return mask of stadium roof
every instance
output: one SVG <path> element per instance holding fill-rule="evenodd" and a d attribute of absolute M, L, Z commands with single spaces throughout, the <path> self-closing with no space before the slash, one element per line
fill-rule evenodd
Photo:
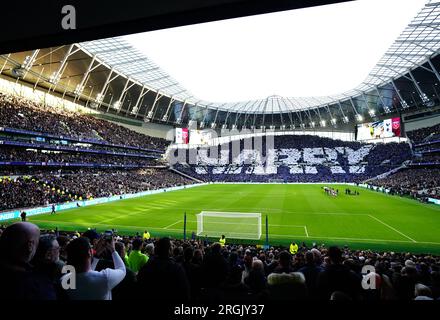
<path fill-rule="evenodd" d="M 193 97 L 186 89 L 184 89 L 181 85 L 146 56 L 130 45 L 120 37 L 111 38 L 86 42 L 80 44 L 84 49 L 93 55 L 107 63 L 111 67 L 123 74 L 138 81 L 144 85 L 152 88 L 156 91 L 166 94 L 175 98 L 185 100 Z"/>
<path fill-rule="evenodd" d="M 124 121 L 136 120 L 159 123 L 175 126 L 195 126 L 199 128 L 226 129 L 237 129 L 322 130 L 352 131 L 356 123 L 374 121 L 383 117 L 393 117 L 413 111 L 428 113 L 440 106 L 440 43 L 440 2 L 429 0 L 426 4 L 385 53 L 363 82 L 355 88 L 337 95 L 318 97 L 291 97 L 272 95 L 266 98 L 232 103 L 217 103 L 198 99 L 150 59 L 123 39 L 119 37 L 18 52 L 1 55 L 0 72 L 1 76 L 26 84 L 27 89 L 22 91 L 45 102 L 52 92 L 59 100 L 53 100 L 57 105 L 70 101 L 102 113 L 124 117 Z M 33 93 L 37 87 L 40 91 L 37 96 Z"/>
<path fill-rule="evenodd" d="M 225 103 L 216 103 L 198 99 L 146 56 L 120 37 L 112 38 L 80 43 L 80 46 L 93 55 L 107 63 L 110 67 L 148 87 L 165 95 L 194 105 L 232 112 L 261 113 L 269 114 L 295 111 L 321 107 L 352 97 L 357 96 L 378 86 L 400 77 L 409 71 L 426 62 L 427 58 L 437 53 L 440 47 L 440 9 L 439 2 L 429 0 L 382 57 L 363 82 L 355 88 L 337 95 L 316 97 L 293 97 L 271 96 L 264 99 Z"/>

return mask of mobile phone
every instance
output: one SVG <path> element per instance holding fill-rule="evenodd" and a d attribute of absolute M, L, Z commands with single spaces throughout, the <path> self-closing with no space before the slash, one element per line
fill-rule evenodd
<path fill-rule="evenodd" d="M 113 237 L 113 232 L 109 230 L 108 230 L 104 232 L 104 240 L 109 241 L 107 242 L 111 242 Z"/>

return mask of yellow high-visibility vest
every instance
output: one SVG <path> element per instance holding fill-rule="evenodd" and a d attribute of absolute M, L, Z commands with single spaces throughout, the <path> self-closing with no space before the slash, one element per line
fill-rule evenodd
<path fill-rule="evenodd" d="M 220 238 L 219 241 L 219 242 L 222 247 L 225 246 L 226 240 L 226 238 L 222 239 L 224 238 Z"/>
<path fill-rule="evenodd" d="M 297 244 L 293 244 L 293 242 L 290 246 L 290 250 L 289 250 L 291 254 L 296 254 L 298 251 L 298 246 Z"/>

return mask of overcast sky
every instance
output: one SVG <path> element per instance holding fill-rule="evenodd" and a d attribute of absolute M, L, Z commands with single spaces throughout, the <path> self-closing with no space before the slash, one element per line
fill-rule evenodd
<path fill-rule="evenodd" d="M 229 102 L 259 99 L 272 95 L 295 97 L 320 96 L 336 94 L 352 89 L 361 83 L 388 48 L 421 9 L 426 0 L 359 0 L 351 2 L 213 22 L 131 35 L 124 38 L 144 53 L 198 98 L 212 102 Z"/>

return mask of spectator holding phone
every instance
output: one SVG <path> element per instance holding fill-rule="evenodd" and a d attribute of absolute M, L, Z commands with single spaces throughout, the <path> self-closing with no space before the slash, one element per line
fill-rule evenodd
<path fill-rule="evenodd" d="M 96 252 L 94 257 L 92 247 L 88 238 L 80 237 L 71 241 L 67 247 L 67 264 L 75 267 L 75 278 L 70 272 L 61 278 L 61 282 L 71 283 L 74 279 L 75 285 L 75 289 L 65 289 L 69 299 L 74 300 L 112 300 L 112 289 L 118 285 L 124 278 L 126 274 L 126 268 L 124 262 L 115 250 L 115 241 L 113 237 L 111 239 L 101 238 L 96 245 Z M 107 268 L 97 272 L 95 268 L 99 261 L 96 257 L 101 255 L 103 251 L 110 251 L 113 260 L 114 268 Z"/>

